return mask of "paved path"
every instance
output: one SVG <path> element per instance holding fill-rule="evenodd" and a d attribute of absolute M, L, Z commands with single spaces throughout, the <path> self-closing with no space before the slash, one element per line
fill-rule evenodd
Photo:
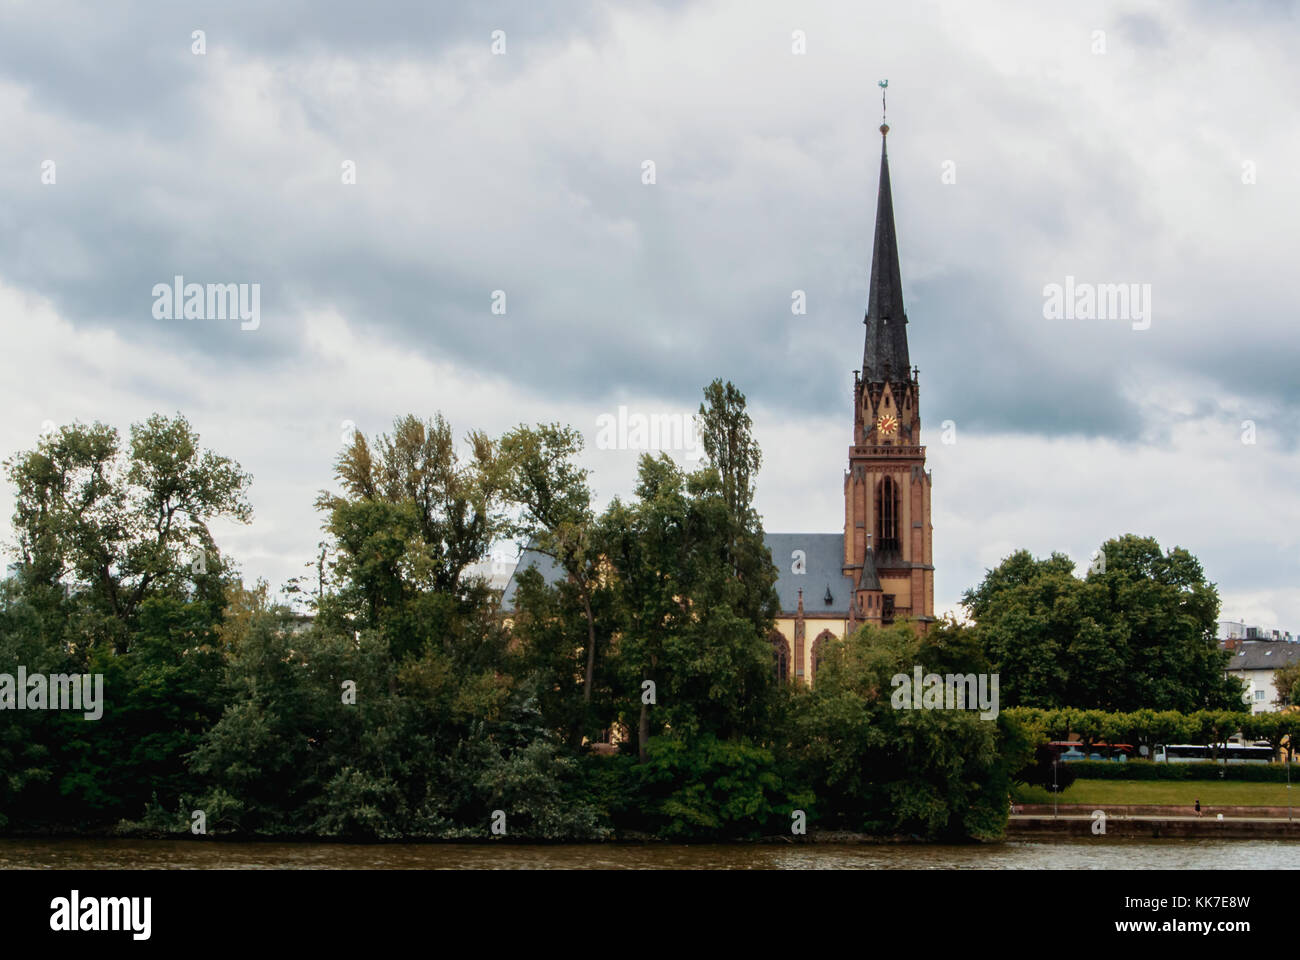
<path fill-rule="evenodd" d="M 1120 814 L 1107 814 L 1107 820 L 1162 821 L 1214 822 L 1297 822 L 1284 817 L 1244 817 L 1224 816 L 1221 821 L 1217 816 L 1138 815 Z M 1053 815 L 1037 813 L 1033 814 L 1010 814 L 1009 819 L 1013 821 L 1070 820 L 1088 821 L 1093 819 L 1092 815 L 1068 814 Z"/>

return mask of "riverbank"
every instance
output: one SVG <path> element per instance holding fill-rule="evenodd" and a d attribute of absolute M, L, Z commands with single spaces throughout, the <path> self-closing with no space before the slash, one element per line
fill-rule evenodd
<path fill-rule="evenodd" d="M 1031 870 L 1082 869 L 1294 869 L 1300 865 L 1300 842 L 1269 839 L 1180 839 L 1120 836 L 1109 831 L 1105 836 L 1070 837 L 1061 834 L 1013 839 L 1000 843 L 952 845 L 934 844 L 805 842 L 713 844 L 644 843 L 549 844 L 485 843 L 360 844 L 209 842 L 198 840 L 0 840 L 0 870 L 450 870 L 541 869 L 672 870 L 715 869 L 914 870 L 991 869 Z"/>
<path fill-rule="evenodd" d="M 1106 810 L 1103 833 L 1095 832 L 1102 819 L 1086 812 L 1060 810 L 1056 817 L 1049 814 L 1015 814 L 1010 817 L 1007 828 L 1007 840 L 1055 837 L 1061 839 L 1092 837 L 1154 839 L 1279 840 L 1300 840 L 1300 820 L 1272 817 L 1252 816 L 1248 817 L 1182 816 L 1155 814 L 1121 814 Z"/>

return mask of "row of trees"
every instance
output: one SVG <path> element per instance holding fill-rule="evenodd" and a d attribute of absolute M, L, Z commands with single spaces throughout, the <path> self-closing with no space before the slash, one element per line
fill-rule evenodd
<path fill-rule="evenodd" d="M 1096 743 L 1123 743 L 1139 748 L 1145 746 L 1149 752 L 1158 744 L 1222 744 L 1238 734 L 1246 741 L 1268 741 L 1276 754 L 1294 733 L 1300 733 L 1300 712 L 1282 711 L 1256 714 L 1240 711 L 1205 710 L 1186 714 L 1175 711 L 1140 710 L 1131 712 L 1110 712 L 1101 710 L 1013 708 L 1008 712 L 1040 741 L 1078 739 L 1085 754 Z"/>
<path fill-rule="evenodd" d="M 942 622 L 921 639 L 906 625 L 862 632 L 826 650 L 813 691 L 777 679 L 768 638 L 776 610 L 775 573 L 752 500 L 761 459 L 741 392 L 718 381 L 707 387 L 699 412 L 706 461 L 687 471 L 665 456 L 642 456 L 633 493 L 597 510 L 580 460 L 581 436 L 557 424 L 518 427 L 497 438 L 471 432 L 464 457 L 446 420 L 400 417 L 388 435 L 355 438 L 336 463 L 337 488 L 317 497 L 326 536 L 314 577 L 288 585 L 315 613 L 306 623 L 261 585 L 246 588 L 209 533 L 215 519 L 249 520 L 248 477 L 234 461 L 205 450 L 184 417 L 152 417 L 122 439 L 105 425 L 68 425 L 5 464 L 15 489 L 16 574 L 0 586 L 0 671 L 103 673 L 108 702 L 99 722 L 55 711 L 6 712 L 0 730 L 0 826 L 94 828 L 128 820 L 179 831 L 202 809 L 209 829 L 272 835 L 483 837 L 498 810 L 511 837 L 604 837 L 617 830 L 696 838 L 788 831 L 799 819 L 845 829 L 955 837 L 1000 835 L 1010 779 L 1030 761 L 1037 728 L 1004 711 L 994 723 L 962 711 L 898 711 L 889 706 L 890 678 L 921 663 L 928 672 L 1001 672 L 1003 704 L 1109 706 L 1124 699 L 1083 675 L 1094 669 L 1125 679 L 1124 694 L 1175 710 L 1227 697 L 1202 629 L 1217 600 L 1194 564 L 1130 537 L 1114 543 L 1106 579 L 1066 582 L 1057 563 L 1013 556 L 967 597 L 975 625 Z M 556 583 L 522 571 L 508 623 L 487 583 L 469 571 L 503 538 L 530 543 L 562 572 Z M 595 756 L 588 747 L 614 726 L 627 733 L 620 756 Z M 1140 650 L 1166 666 L 1130 675 Z M 1087 613 L 1074 637 L 1066 627 L 1070 609 Z"/>

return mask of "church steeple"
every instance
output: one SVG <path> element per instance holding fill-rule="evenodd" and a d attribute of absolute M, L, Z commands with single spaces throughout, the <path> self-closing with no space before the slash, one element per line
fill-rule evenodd
<path fill-rule="evenodd" d="M 910 379 L 910 368 L 898 249 L 893 210 L 886 142 L 889 126 L 881 124 L 882 153 L 867 313 L 864 319 L 866 328 L 862 380 L 868 383 L 899 382 Z"/>
<path fill-rule="evenodd" d="M 931 476 L 925 468 L 925 447 L 920 444 L 920 388 L 918 371 L 911 369 L 886 143 L 882 140 L 881 166 L 867 310 L 863 370 L 854 372 L 854 430 L 844 482 L 845 509 L 843 574 L 854 584 L 849 619 L 852 628 L 864 623 L 887 625 L 899 618 L 911 619 L 922 631 L 933 619 L 933 564 L 930 504 Z M 889 127 L 881 123 L 882 138 L 888 135 Z"/>

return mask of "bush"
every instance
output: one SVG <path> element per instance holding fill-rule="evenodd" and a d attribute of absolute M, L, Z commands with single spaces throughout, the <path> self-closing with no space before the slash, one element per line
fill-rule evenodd
<path fill-rule="evenodd" d="M 647 797 L 653 825 L 660 837 L 685 839 L 698 838 L 754 837 L 788 827 L 791 804 L 782 791 L 782 781 L 775 771 L 772 751 L 743 741 L 723 741 L 710 734 L 694 738 L 655 737 L 650 740 L 647 763 L 637 768 Z"/>

